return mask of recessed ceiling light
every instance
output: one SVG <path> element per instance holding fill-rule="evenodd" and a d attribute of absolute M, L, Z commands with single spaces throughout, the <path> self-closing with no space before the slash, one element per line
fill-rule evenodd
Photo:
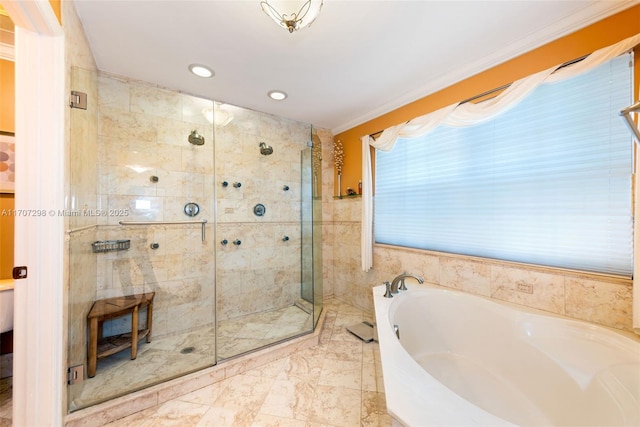
<path fill-rule="evenodd" d="M 213 70 L 212 70 L 208 67 L 204 65 L 198 64 L 192 64 L 188 66 L 188 67 L 191 72 L 199 77 L 208 78 L 212 77 L 214 74 Z"/>
<path fill-rule="evenodd" d="M 277 90 L 273 90 L 268 92 L 268 95 L 271 99 L 280 101 L 286 99 L 288 95 L 285 92 Z"/>

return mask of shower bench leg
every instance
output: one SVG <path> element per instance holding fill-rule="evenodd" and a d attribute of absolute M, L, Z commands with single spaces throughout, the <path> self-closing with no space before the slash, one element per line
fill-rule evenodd
<path fill-rule="evenodd" d="M 89 322 L 88 377 L 94 377 L 97 369 L 97 360 L 119 352 L 127 348 L 131 348 L 131 359 L 136 360 L 139 340 L 146 337 L 147 344 L 151 341 L 154 292 L 103 299 L 95 301 L 87 317 Z M 102 338 L 103 321 L 124 316 L 131 313 L 131 321 L 130 332 L 116 336 Z M 139 309 L 147 307 L 146 329 L 138 330 Z"/>

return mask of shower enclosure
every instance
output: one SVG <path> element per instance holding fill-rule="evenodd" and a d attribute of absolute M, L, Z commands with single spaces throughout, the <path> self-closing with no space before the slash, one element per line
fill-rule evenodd
<path fill-rule="evenodd" d="M 229 358 L 313 331 L 322 307 L 321 266 L 320 193 L 314 182 L 320 182 L 319 142 L 310 125 L 159 88 L 155 86 L 82 69 L 72 69 L 72 90 L 87 94 L 87 109 L 71 109 L 68 229 L 69 255 L 68 329 L 70 380 L 68 388 L 68 409 L 73 411 L 220 363 Z M 132 350 L 132 330 L 140 330 L 136 356 Z M 97 355 L 97 370 L 87 373 L 87 362 Z M 92 337 L 101 338 L 97 346 L 90 346 Z"/>

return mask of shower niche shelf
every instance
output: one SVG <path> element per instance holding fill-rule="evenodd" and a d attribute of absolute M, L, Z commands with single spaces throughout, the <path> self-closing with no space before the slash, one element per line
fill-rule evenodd
<path fill-rule="evenodd" d="M 128 250 L 130 247 L 130 240 L 104 240 L 100 241 L 96 241 L 92 243 L 92 249 L 93 253 L 100 253 L 107 252 Z"/>

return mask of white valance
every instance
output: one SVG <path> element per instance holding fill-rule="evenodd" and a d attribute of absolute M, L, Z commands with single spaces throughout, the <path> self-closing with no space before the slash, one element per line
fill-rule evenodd
<path fill-rule="evenodd" d="M 558 65 L 514 82 L 499 95 L 487 101 L 476 103 L 453 104 L 430 113 L 413 119 L 406 123 L 394 126 L 384 130 L 377 140 L 367 135 L 362 137 L 362 161 L 363 187 L 361 241 L 361 255 L 362 271 L 367 271 L 373 266 L 373 203 L 370 146 L 383 151 L 390 151 L 399 137 L 417 137 L 425 135 L 441 124 L 452 126 L 469 126 L 492 118 L 517 104 L 542 83 L 555 82 L 572 77 L 589 70 L 631 49 L 640 43 L 640 33 L 611 46 L 603 48 L 594 52 L 581 61 L 564 67 Z"/>

